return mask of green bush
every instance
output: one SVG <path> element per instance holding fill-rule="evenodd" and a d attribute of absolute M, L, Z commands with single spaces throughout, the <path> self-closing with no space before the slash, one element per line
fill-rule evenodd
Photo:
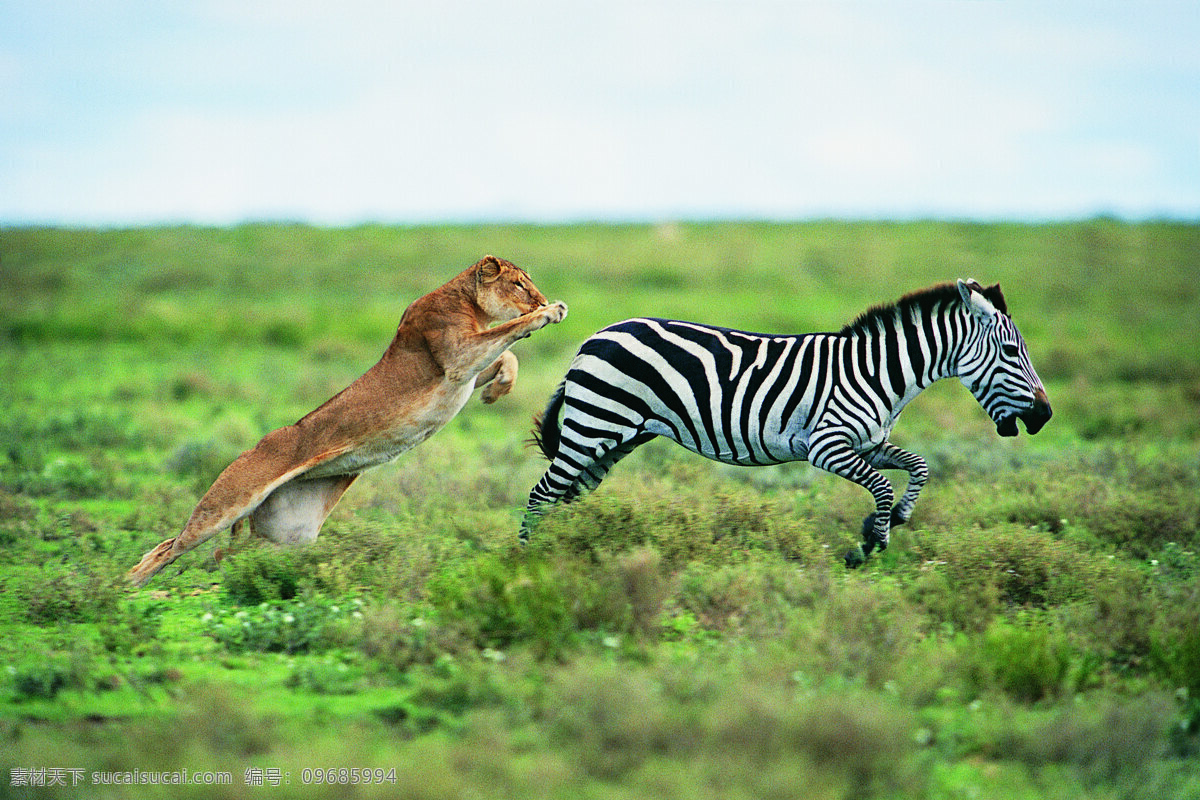
<path fill-rule="evenodd" d="M 464 727 L 463 717 L 472 712 L 502 704 L 506 698 L 505 688 L 489 665 L 480 661 L 461 662 L 451 657 L 441 657 L 431 664 L 414 667 L 405 674 L 409 690 L 404 698 L 399 702 L 376 709 L 376 716 L 410 736 L 420 735 L 438 728 L 458 731 Z"/>
<path fill-rule="evenodd" d="M 735 565 L 713 566 L 703 563 L 690 564 L 679 573 L 675 604 L 691 614 L 706 628 L 717 631 L 746 631 L 756 636 L 770 637 L 780 635 L 799 613 L 812 617 L 836 590 L 827 570 L 798 568 L 794 565 L 760 556 Z"/>
<path fill-rule="evenodd" d="M 222 589 L 234 603 L 252 605 L 295 598 L 300 590 L 303 573 L 299 564 L 301 555 L 296 548 L 275 546 L 263 543 L 252 543 L 247 549 L 229 553 L 221 562 L 221 569 L 224 580 Z"/>
<path fill-rule="evenodd" d="M 1092 601 L 1077 606 L 1065 615 L 1069 622 L 1074 621 L 1076 633 L 1086 639 L 1094 650 L 1113 662 L 1119 669 L 1145 663 L 1151 652 L 1151 644 L 1163 599 L 1162 595 L 1145 571 L 1131 565 L 1114 563 L 1113 567 L 1092 585 Z"/>
<path fill-rule="evenodd" d="M 16 699 L 53 699 L 60 690 L 68 686 L 70 682 L 70 671 L 55 663 L 43 660 L 36 663 L 17 667 L 10 667 L 9 672 L 13 693 Z"/>
<path fill-rule="evenodd" d="M 8 665 L 7 672 L 12 698 L 18 701 L 29 700 L 52 700 L 65 689 L 86 690 L 93 688 L 94 678 L 95 655 L 89 643 L 78 643 L 69 649 L 27 654 L 15 663 Z"/>
<path fill-rule="evenodd" d="M 950 624 L 958 630 L 982 631 L 999 611 L 1017 608 L 1044 608 L 1088 599 L 1093 594 L 1093 588 L 1111 568 L 1110 562 L 1099 554 L 1087 551 L 1070 541 L 1043 530 L 1000 523 L 988 528 L 971 528 L 933 535 L 923 531 L 912 538 L 911 550 L 924 564 L 912 586 L 913 595 L 937 622 Z"/>
<path fill-rule="evenodd" d="M 1096 667 L 1072 646 L 1064 632 L 1042 620 L 1032 620 L 1022 625 L 997 621 L 980 637 L 966 647 L 967 669 L 976 690 L 984 691 L 994 688 L 1021 702 L 1034 702 L 1055 698 L 1074 689 L 1088 679 L 1088 673 Z"/>
<path fill-rule="evenodd" d="M 121 591 L 117 578 L 106 572 L 101 572 L 85 567 L 49 561 L 38 567 L 29 567 L 11 571 L 0 580 L 5 592 L 14 596 L 26 622 L 37 625 L 48 625 L 69 622 L 107 622 L 117 615 L 121 599 Z"/>
<path fill-rule="evenodd" d="M 369 659 L 387 668 L 403 672 L 413 665 L 433 663 L 440 656 L 457 653 L 468 648 L 469 644 L 459 630 L 453 626 L 440 624 L 436 619 L 436 610 L 427 606 L 413 606 L 388 599 L 369 603 L 363 607 L 362 630 L 357 642 L 358 649 Z"/>
<path fill-rule="evenodd" d="M 653 779 L 667 763 L 683 764 L 703 796 L 727 796 L 721 788 L 735 786 L 748 797 L 811 797 L 824 798 L 905 796 L 919 788 L 920 778 L 907 770 L 904 759 L 915 749 L 911 720 L 905 713 L 866 695 L 846 691 L 809 695 L 790 687 L 768 686 L 734 676 L 722 684 L 706 687 L 702 697 L 679 698 L 678 676 L 624 665 L 610 666 L 587 661 L 569 665 L 540 700 L 539 714 L 545 716 L 551 738 L 575 758 L 586 775 L 610 783 L 628 785 L 640 781 L 652 793 Z"/>
<path fill-rule="evenodd" d="M 201 441 L 189 441 L 177 446 L 165 462 L 166 468 L 180 478 L 187 481 L 188 486 L 199 496 L 206 492 L 218 476 L 238 455 L 235 449 L 224 446 L 212 439 Z"/>
<path fill-rule="evenodd" d="M 1140 796 L 1149 777 L 1149 767 L 1167 755 L 1171 744 L 1169 720 L 1174 716 L 1173 704 L 1169 697 L 1156 692 L 1148 692 L 1134 701 L 1126 699 L 1084 700 L 1062 708 L 1047 718 L 1031 723 L 1016 724 L 1011 717 L 1003 727 L 996 744 L 998 752 L 1038 770 L 1053 765 L 1068 765 L 1080 768 L 1088 786 L 1106 786 L 1126 784 Z"/>
<path fill-rule="evenodd" d="M 457 626 L 480 647 L 505 648 L 518 643 L 529 643 L 541 656 L 555 656 L 565 648 L 580 628 L 594 628 L 612 619 L 611 600 L 599 582 L 587 575 L 578 563 L 561 562 L 552 563 L 531 553 L 529 558 L 484 556 L 444 569 L 431 579 L 428 586 L 430 601 L 438 611 L 443 622 Z"/>
<path fill-rule="evenodd" d="M 361 669 L 349 665 L 341 661 L 326 659 L 321 661 L 305 660 L 296 665 L 286 681 L 287 687 L 324 695 L 349 695 L 359 690 L 363 683 L 363 674 Z"/>
<path fill-rule="evenodd" d="M 1010 521 L 1057 532 L 1067 525 L 1083 529 L 1098 541 L 1108 543 L 1135 558 L 1148 559 L 1172 541 L 1187 549 L 1200 547 L 1200 472 L 1191 454 L 1177 456 L 1171 452 L 1156 453 L 1154 447 L 1141 451 L 1109 446 L 1092 450 L 1066 451 L 1055 464 L 1008 474 L 999 488 L 1003 490 L 996 504 L 997 512 Z"/>
<path fill-rule="evenodd" d="M 1151 656 L 1158 671 L 1175 686 L 1186 688 L 1193 696 L 1200 697 L 1200 576 L 1184 589 L 1167 594 L 1161 602 L 1161 610 L 1157 624 L 1151 628 Z"/>
<path fill-rule="evenodd" d="M 205 633 L 232 652 L 259 652 L 308 653 L 344 645 L 362 617 L 361 611 L 362 601 L 337 602 L 324 599 L 296 600 L 260 604 L 257 608 L 221 609 L 206 612 L 202 619 Z"/>
<path fill-rule="evenodd" d="M 714 481 L 713 475 L 697 475 L 694 467 L 679 467 L 681 484 L 671 477 L 652 477 L 636 485 L 624 484 L 619 492 L 605 484 L 599 491 L 575 503 L 558 507 L 546 514 L 535 529 L 532 542 L 539 547 L 554 547 L 598 560 L 602 554 L 618 553 L 639 547 L 650 547 L 660 554 L 666 569 L 680 569 L 695 562 L 722 564 L 741 559 L 749 552 L 775 553 L 789 560 L 810 564 L 828 560 L 828 552 L 816 538 L 810 521 L 787 504 L 744 487 L 735 489 Z"/>
<path fill-rule="evenodd" d="M 1116 545 L 1136 558 L 1150 558 L 1169 543 L 1174 542 L 1190 548 L 1200 547 L 1200 483 L 1193 481 L 1183 484 L 1171 483 L 1168 476 L 1164 476 L 1164 484 L 1158 487 L 1121 492 L 1116 500 L 1086 522 L 1098 537 Z"/>

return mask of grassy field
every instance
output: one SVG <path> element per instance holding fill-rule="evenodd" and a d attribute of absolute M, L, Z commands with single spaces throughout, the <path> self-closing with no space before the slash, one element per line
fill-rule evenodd
<path fill-rule="evenodd" d="M 1067 224 L 846 223 L 314 228 L 301 226 L 112 230 L 0 229 L 0 797 L 802 798 L 1200 798 L 1200 224 L 1091 221 Z M 893 440 L 928 457 L 932 478 L 910 525 L 896 530 L 890 550 L 852 573 L 840 561 L 872 503 L 864 490 L 800 464 L 750 470 L 709 463 L 668 442 L 650 443 L 623 461 L 595 494 L 546 518 L 527 549 L 515 546 L 520 507 L 545 465 L 525 444 L 531 415 L 542 407 L 581 341 L 604 324 L 645 313 L 776 333 L 837 329 L 869 306 L 956 276 L 1001 283 L 1054 405 L 1055 417 L 1039 436 L 1004 439 L 957 381 L 935 385 L 907 409 Z M 141 590 L 126 589 L 120 577 L 149 547 L 176 533 L 217 472 L 269 429 L 297 420 L 376 361 L 406 305 L 490 251 L 526 267 L 546 296 L 569 303 L 569 319 L 516 345 L 522 368 L 515 392 L 492 407 L 475 402 L 428 443 L 357 481 L 309 549 L 249 545 L 216 566 L 210 544 L 186 556 Z M 167 772 L 224 785 L 107 785 Z"/>

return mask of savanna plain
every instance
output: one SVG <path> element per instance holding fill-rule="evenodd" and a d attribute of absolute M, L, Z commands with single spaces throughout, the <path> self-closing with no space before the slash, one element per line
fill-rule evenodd
<path fill-rule="evenodd" d="M 721 798 L 1200 798 L 1200 224 L 1095 220 L 1046 225 L 927 222 L 316 228 L 296 225 L 108 230 L 0 228 L 0 797 Z M 772 333 L 836 330 L 871 306 L 958 276 L 1001 284 L 1056 412 L 1041 434 L 1004 440 L 960 383 L 938 383 L 906 408 L 893 441 L 927 457 L 932 476 L 910 524 L 894 530 L 891 547 L 854 572 L 842 564 L 872 503 L 865 490 L 801 464 L 767 468 L 722 467 L 660 440 L 624 459 L 594 494 L 546 516 L 527 548 L 516 544 L 521 507 L 545 464 L 526 443 L 530 426 L 586 336 L 626 316 L 667 316 Z M 152 546 L 177 532 L 218 471 L 270 429 L 296 421 L 374 364 L 405 307 L 488 252 L 513 260 L 571 315 L 514 347 L 522 366 L 515 391 L 490 407 L 476 400 L 429 442 L 358 479 L 312 546 L 293 550 L 245 541 L 218 564 L 209 543 L 136 590 L 121 577 Z M 150 785 L 150 774 L 186 771 L 224 784 Z M 142 785 L 100 785 L 99 778 L 129 774 Z"/>

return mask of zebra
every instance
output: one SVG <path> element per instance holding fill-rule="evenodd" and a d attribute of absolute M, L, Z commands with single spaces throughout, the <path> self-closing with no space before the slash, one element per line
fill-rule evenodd
<path fill-rule="evenodd" d="M 551 464 L 530 492 L 519 534 L 523 544 L 548 505 L 577 499 L 583 491 L 594 490 L 619 460 L 654 437 L 664 436 L 701 455 L 723 463 L 754 466 L 802 461 L 863 486 L 874 498 L 875 510 L 862 521 L 863 544 L 845 555 L 847 567 L 858 567 L 874 549 L 885 550 L 892 527 L 908 522 L 930 472 L 924 459 L 887 441 L 903 408 L 932 382 L 957 376 L 991 417 L 1000 436 L 1016 436 L 1018 418 L 1035 435 L 1053 415 L 1048 399 L 998 284 L 988 287 L 962 279 L 905 295 L 895 303 L 871 308 L 837 333 L 779 335 L 748 332 L 677 320 L 638 317 L 608 326 L 585 341 L 534 427 L 534 440 Z M 909 473 L 907 487 L 897 503 L 890 483 L 878 470 L 900 469 Z"/>

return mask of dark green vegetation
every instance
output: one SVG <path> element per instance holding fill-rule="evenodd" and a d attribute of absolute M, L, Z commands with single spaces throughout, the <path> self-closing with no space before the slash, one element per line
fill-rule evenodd
<path fill-rule="evenodd" d="M 1200 798 L 1200 225 L 1100 221 L 1046 226 L 943 223 L 315 229 L 283 226 L 90 232 L 9 229 L 0 240 L 0 796 L 689 798 Z M 906 410 L 895 441 L 929 457 L 932 478 L 911 525 L 896 530 L 891 549 L 854 573 L 840 562 L 871 503 L 864 490 L 801 465 L 739 470 L 706 462 L 667 442 L 648 445 L 621 463 L 594 496 L 547 516 L 528 549 L 515 546 L 519 510 L 544 465 L 524 443 L 531 414 L 544 403 L 581 340 L 605 324 L 640 313 L 779 332 L 836 329 L 869 306 L 956 276 L 1001 282 L 1054 404 L 1055 418 L 1040 435 L 1003 441 L 962 386 L 938 384 Z M 357 481 L 310 549 L 248 546 L 216 567 L 209 546 L 187 556 L 138 592 L 119 579 L 144 551 L 177 531 L 215 474 L 267 430 L 296 420 L 365 370 L 383 350 L 405 305 L 489 251 L 526 266 L 546 295 L 569 302 L 570 318 L 516 346 L 522 369 L 515 393 L 490 408 L 476 402 L 427 444 Z M 179 770 L 230 772 L 232 786 L 26 788 L 8 785 L 20 768 Z M 305 768 L 394 768 L 396 784 L 303 786 Z M 245 786 L 248 767 L 290 786 Z"/>

